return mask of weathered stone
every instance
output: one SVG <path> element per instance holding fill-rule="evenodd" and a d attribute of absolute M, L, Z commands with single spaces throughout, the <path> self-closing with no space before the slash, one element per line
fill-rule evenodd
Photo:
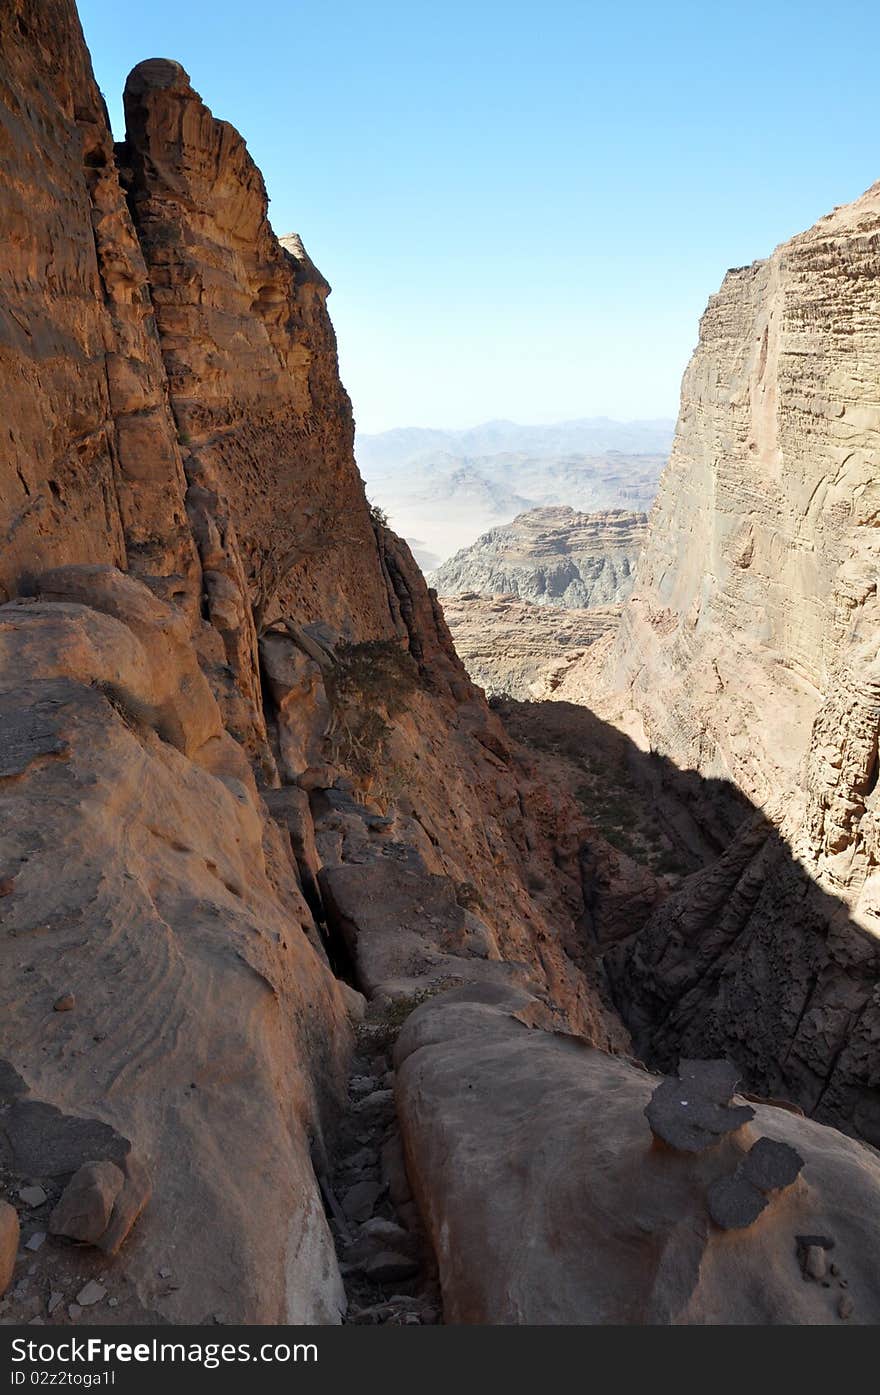
<path fill-rule="evenodd" d="M 725 1230 L 745 1228 L 754 1222 L 767 1205 L 767 1198 L 743 1176 L 742 1172 L 738 1171 L 730 1176 L 717 1179 L 710 1185 L 707 1195 L 709 1212 L 716 1225 Z"/>
<path fill-rule="evenodd" d="M 103 1285 L 94 1280 L 90 1280 L 76 1295 L 76 1302 L 81 1308 L 90 1307 L 100 1302 L 106 1295 L 107 1290 Z"/>
<path fill-rule="evenodd" d="M 381 1194 L 382 1189 L 379 1183 L 373 1179 L 366 1178 L 356 1183 L 344 1194 L 341 1203 L 342 1211 L 349 1220 L 364 1221 L 370 1216 Z"/>
<path fill-rule="evenodd" d="M 679 1068 L 679 1079 L 666 1079 L 657 1087 L 645 1112 L 655 1138 L 672 1147 L 686 1152 L 698 1152 L 715 1145 L 726 1135 L 736 1131 L 755 1116 L 751 1106 L 730 1106 L 730 1101 L 740 1075 L 731 1062 L 723 1061 L 681 1061 Z"/>
<path fill-rule="evenodd" d="M 54 1177 L 73 1172 L 95 1157 L 107 1157 L 120 1164 L 129 1153 L 130 1143 L 113 1128 L 99 1120 L 65 1114 L 54 1106 L 29 1096 L 16 1099 L 5 1118 L 3 1135 L 0 1139 L 0 1158 L 9 1169 L 20 1176 L 39 1175 Z"/>
<path fill-rule="evenodd" d="M 385 1127 L 394 1119 L 394 1091 L 382 1089 L 373 1091 L 359 1099 L 352 1106 L 352 1113 L 355 1119 L 369 1123 L 373 1127 Z"/>
<path fill-rule="evenodd" d="M 789 1187 L 795 1182 L 803 1167 L 803 1160 L 793 1148 L 770 1138 L 762 1137 L 752 1146 L 741 1167 L 742 1177 L 763 1193 L 767 1193 Z"/>
<path fill-rule="evenodd" d="M 27 1206 L 33 1208 L 37 1208 L 43 1205 L 47 1199 L 47 1194 L 42 1186 L 36 1185 L 20 1187 L 18 1194 L 23 1203 Z"/>
<path fill-rule="evenodd" d="M 343 981 L 339 981 L 339 990 L 345 1004 L 349 1018 L 354 1022 L 363 1022 L 366 1011 L 367 1001 L 364 995 Z"/>
<path fill-rule="evenodd" d="M 80 1167 L 66 1187 L 50 1218 L 50 1229 L 53 1234 L 65 1236 L 82 1242 L 96 1244 L 107 1229 L 116 1199 L 122 1190 L 125 1180 L 122 1170 L 110 1161 L 88 1162 Z"/>
<path fill-rule="evenodd" d="M 363 1222 L 359 1229 L 359 1237 L 363 1237 L 373 1241 L 381 1241 L 384 1247 L 408 1250 L 412 1243 L 412 1236 L 402 1227 L 394 1222 L 383 1217 L 372 1217 Z"/>
<path fill-rule="evenodd" d="M 847 1272 L 859 1272 L 859 1319 L 871 1323 L 880 1313 L 880 1240 L 880 1164 L 873 1151 L 833 1130 L 786 1110 L 756 1103 L 753 1121 L 706 1152 L 694 1153 L 651 1147 L 643 1113 L 654 1083 L 643 1069 L 563 1034 L 524 1025 L 519 999 L 487 1001 L 470 987 L 434 997 L 407 1017 L 396 1047 L 398 1113 L 413 1187 L 438 1264 L 445 1318 L 450 1324 L 819 1325 L 829 1318 L 828 1296 L 819 1283 L 792 1283 L 792 1225 L 794 1214 L 805 1232 L 836 1237 L 835 1258 Z M 757 1225 L 738 1235 L 709 1223 L 706 1184 L 733 1173 L 758 1130 L 803 1157 L 810 1186 L 800 1189 L 794 1210 L 753 1190 L 754 1205 L 765 1205 Z"/>
<path fill-rule="evenodd" d="M 76 999 L 74 993 L 65 993 L 58 997 L 53 1004 L 53 1010 L 57 1012 L 66 1012 L 72 1010 L 76 1005 Z"/>
<path fill-rule="evenodd" d="M 808 1246 L 805 1253 L 804 1268 L 806 1273 L 811 1279 L 821 1280 L 825 1277 L 827 1270 L 826 1250 L 818 1246 Z"/>
<path fill-rule="evenodd" d="M 125 1160 L 123 1185 L 115 1198 L 108 1225 L 96 1243 L 100 1249 L 112 1257 L 117 1253 L 152 1196 L 152 1183 L 146 1168 L 135 1158 L 130 1156 Z"/>

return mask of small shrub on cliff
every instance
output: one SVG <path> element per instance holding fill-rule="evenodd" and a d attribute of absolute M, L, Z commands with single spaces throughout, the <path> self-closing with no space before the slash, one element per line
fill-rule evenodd
<path fill-rule="evenodd" d="M 335 710 L 354 706 L 371 709 L 382 708 L 387 716 L 397 715 L 406 705 L 406 698 L 418 684 L 418 669 L 413 657 L 394 640 L 374 640 L 356 644 L 344 643 L 336 648 L 337 662 L 327 680 L 329 699 Z"/>
<path fill-rule="evenodd" d="M 394 640 L 374 640 L 357 644 L 345 643 L 336 647 L 336 662 L 325 678 L 326 690 L 333 714 L 328 735 L 332 760 L 347 769 L 370 795 L 386 804 L 391 803 L 400 793 L 400 773 L 395 771 L 390 750 L 393 728 L 390 721 L 404 710 L 409 695 L 418 685 L 418 668 L 411 655 Z"/>

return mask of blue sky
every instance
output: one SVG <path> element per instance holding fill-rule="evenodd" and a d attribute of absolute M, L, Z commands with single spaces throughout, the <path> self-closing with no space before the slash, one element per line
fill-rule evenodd
<path fill-rule="evenodd" d="M 266 178 L 276 232 L 296 230 L 335 289 L 330 301 L 345 379 L 362 430 L 407 425 L 464 426 L 494 417 L 546 421 L 601 414 L 626 418 L 676 415 L 680 377 L 695 342 L 699 315 L 729 266 L 750 262 L 880 178 L 880 120 L 876 74 L 880 21 L 877 0 L 729 2 L 611 3 L 379 0 L 246 4 L 239 0 L 156 0 L 133 8 L 112 0 L 79 0 L 81 19 L 117 136 L 121 134 L 121 92 L 128 69 L 146 56 L 176 57 L 214 113 L 239 127 Z"/>

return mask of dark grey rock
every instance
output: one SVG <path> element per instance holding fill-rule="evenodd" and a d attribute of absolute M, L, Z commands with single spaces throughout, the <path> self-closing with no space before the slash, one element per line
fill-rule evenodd
<path fill-rule="evenodd" d="M 417 1261 L 408 1256 L 386 1249 L 366 1260 L 362 1267 L 363 1274 L 378 1283 L 390 1283 L 402 1281 L 415 1277 L 420 1270 Z"/>
<path fill-rule="evenodd" d="M 725 1230 L 746 1228 L 754 1222 L 768 1204 L 765 1196 L 738 1171 L 731 1176 L 717 1179 L 709 1188 L 707 1197 L 710 1214 L 715 1224 Z"/>
<path fill-rule="evenodd" d="M 377 1181 L 370 1179 L 365 1179 L 358 1182 L 347 1191 L 341 1201 L 341 1208 L 344 1214 L 349 1220 L 364 1221 L 370 1216 L 379 1198 L 382 1188 Z"/>
<path fill-rule="evenodd" d="M 667 1078 L 657 1087 L 644 1111 L 655 1138 L 680 1151 L 697 1153 L 715 1145 L 723 1137 L 737 1130 L 755 1116 L 751 1106 L 730 1106 L 730 1101 L 739 1079 L 738 1071 L 730 1062 L 683 1060 L 679 1068 L 679 1078 Z"/>
<path fill-rule="evenodd" d="M 743 1176 L 755 1187 L 766 1194 L 792 1185 L 797 1178 L 803 1166 L 803 1160 L 793 1147 L 763 1136 L 751 1148 L 740 1169 Z"/>
<path fill-rule="evenodd" d="M 0 1136 L 0 1165 L 17 1177 L 54 1177 L 74 1172 L 86 1163 L 98 1159 L 107 1159 L 121 1165 L 131 1149 L 130 1142 L 109 1125 L 96 1119 L 64 1114 L 53 1105 L 31 1098 L 18 1098 L 7 1113 Z"/>

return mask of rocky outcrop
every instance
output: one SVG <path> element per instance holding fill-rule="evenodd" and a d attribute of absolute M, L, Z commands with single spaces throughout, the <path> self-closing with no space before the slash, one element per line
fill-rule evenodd
<path fill-rule="evenodd" d="M 471 678 L 490 695 L 508 694 L 519 699 L 548 696 L 558 687 L 571 667 L 578 665 L 593 644 L 616 630 L 620 616 L 620 606 L 597 606 L 591 609 L 571 609 L 522 601 L 511 595 L 481 596 L 471 591 L 462 595 L 442 596 L 440 602 L 457 650 Z"/>
<path fill-rule="evenodd" d="M 485 596 L 507 594 L 532 604 L 582 609 L 613 604 L 625 600 L 630 595 L 634 566 L 644 539 L 646 515 L 616 510 L 600 513 L 579 513 L 568 507 L 546 507 L 519 514 L 512 522 L 487 532 L 428 575 L 429 584 L 443 597 L 473 592 Z"/>
<path fill-rule="evenodd" d="M 274 237 L 263 182 L 236 130 L 213 117 L 175 61 L 148 59 L 126 83 L 126 141 L 114 151 L 71 0 L 12 1 L 0 17 L 4 202 L 0 380 L 9 408 L 0 484 L 6 544 L 0 556 L 0 995 L 5 1057 L 0 1066 L 0 1276 L 4 1321 L 160 1323 L 340 1322 L 347 1304 L 337 1250 L 361 1321 L 437 1321 L 432 1240 L 452 1316 L 484 1311 L 506 1321 L 505 1286 L 470 1308 L 445 1277 L 444 1169 L 428 1180 L 416 1103 L 445 1127 L 447 1090 L 440 1077 L 410 1084 L 429 1047 L 418 1035 L 402 1048 L 400 1090 L 388 1055 L 400 1025 L 422 999 L 515 1004 L 517 1033 L 600 1063 L 601 1090 L 631 1068 L 606 1053 L 630 1049 L 597 952 L 610 945 L 619 983 L 633 931 L 681 908 L 662 876 L 631 867 L 616 890 L 584 811 L 510 736 L 462 667 L 439 604 L 405 546 L 367 506 L 352 454 L 350 408 L 338 375 L 324 282 L 297 239 Z M 832 1186 L 851 1209 L 869 1204 L 862 1152 L 836 1154 L 804 1208 L 804 1266 L 815 1279 L 826 1235 L 836 1236 L 852 1278 L 869 1278 L 869 1260 L 852 1255 L 848 1224 L 825 1198 Z M 851 759 L 816 758 L 811 780 L 827 794 L 821 834 L 831 856 L 862 816 L 849 788 L 871 797 L 870 727 L 847 705 Z M 543 1081 L 538 1105 L 516 1087 L 484 1102 L 483 1134 L 501 1164 L 510 1109 L 539 1116 L 554 1094 Z M 815 1303 L 791 1304 L 772 1287 L 730 1314 L 780 1312 L 816 1321 Z M 730 1154 L 733 1205 L 767 1170 Z M 811 1168 L 812 1125 L 788 1140 Z M 708 1278 L 692 1314 L 721 1312 Z M 867 1072 L 871 1040 L 846 1037 Z M 560 1292 L 578 1290 L 581 1247 Z M 394 1099 L 400 1101 L 409 1176 L 403 1163 Z M 693 1170 L 686 1174 L 684 1215 L 697 1193 Z M 541 1312 L 543 1281 L 520 1310 Z M 874 691 L 853 674 L 855 706 Z M 868 982 L 867 965 L 852 958 L 852 982 Z M 793 1180 L 772 1216 L 803 1192 Z M 678 1297 L 663 1298 L 663 1313 L 685 1312 Z M 469 1103 L 456 1062 L 457 1108 Z M 497 1203 L 522 1209 L 514 1185 Z M 637 1295 L 627 1312 L 654 1313 Z M 520 1146 L 544 1146 L 537 1127 Z M 631 1255 L 618 1266 L 631 1289 Z"/>
<path fill-rule="evenodd" d="M 468 1324 L 759 1325 L 877 1323 L 880 1279 L 876 1238 L 880 1169 L 873 1151 L 788 1109 L 735 1099 L 722 1131 L 714 1118 L 698 1150 L 655 1143 L 644 1113 L 661 1083 L 636 1064 L 594 1049 L 578 1038 L 547 1031 L 527 993 L 483 986 L 463 988 L 418 1007 L 405 1024 L 396 1049 L 398 1107 L 410 1176 L 436 1250 L 446 1322 Z M 681 1114 L 704 1085 L 692 1068 L 672 1095 Z M 741 1208 L 749 1188 L 762 1203 L 748 1219 Z"/>
<path fill-rule="evenodd" d="M 92 1136 L 54 1158 L 45 1119 L 27 1146 L 17 1141 L 13 1116 L 4 1121 L 7 1173 L 54 1184 L 103 1157 L 128 1169 L 129 1138 L 151 1177 L 153 1194 L 126 1260 L 117 1320 L 203 1321 L 215 1310 L 229 1320 L 339 1320 L 332 1247 L 315 1187 L 311 1158 L 345 1082 L 348 1036 L 345 1007 L 315 943 L 312 919 L 275 826 L 265 819 L 244 752 L 228 734 L 190 648 L 167 641 L 185 622 L 137 582 L 109 569 L 52 573 L 45 591 L 58 599 L 14 603 L 0 609 L 3 656 L 3 871 L 10 887 L 3 901 L 4 1050 L 35 1093 L 94 1117 L 109 1139 L 124 1133 L 121 1152 Z M 53 1286 L 93 1276 L 107 1261 L 63 1250 Z M 73 999 L 71 1011 L 51 1011 L 62 992 Z M 70 1235 L 70 1224 L 54 1213 L 52 1227 Z M 176 1275 L 173 1289 L 156 1278 L 166 1268 Z M 233 1294 L 229 1286 L 230 1263 L 239 1279 Z M 104 1251 L 117 1246 L 94 1235 Z"/>
<path fill-rule="evenodd" d="M 807 1109 L 880 1141 L 880 1021 L 875 796 L 880 698 L 876 678 L 880 496 L 874 464 L 880 433 L 876 385 L 880 370 L 880 331 L 875 290 L 880 254 L 880 184 L 854 203 L 836 210 L 761 262 L 729 272 L 703 318 L 699 345 L 684 379 L 677 438 L 651 519 L 636 584 L 600 682 L 581 665 L 581 694 L 680 767 L 730 779 L 768 818 L 744 825 L 717 868 L 698 874 L 615 961 L 618 1001 L 628 1014 L 641 1048 L 668 1064 L 676 1053 L 730 1052 L 756 1082 L 796 1097 Z"/>
<path fill-rule="evenodd" d="M 324 305 L 329 288 L 295 235 L 279 241 L 268 222 L 266 188 L 241 136 L 227 123 L 215 119 L 177 63 L 155 58 L 137 66 L 125 89 L 126 141 L 117 153 L 133 217 L 149 271 L 151 294 L 187 478 L 186 506 L 202 562 L 208 614 L 224 642 L 218 665 L 230 664 L 243 705 L 235 731 L 259 749 L 264 738 L 255 640 L 261 627 L 286 611 L 300 621 L 329 620 L 355 639 L 392 634 L 368 509 L 352 459 L 353 425 L 349 400 L 339 381 L 335 337 Z"/>
<path fill-rule="evenodd" d="M 197 611 L 202 577 L 184 509 L 184 478 L 176 426 L 170 408 L 144 259 L 118 180 L 105 108 L 93 76 L 74 7 L 70 0 L 10 1 L 0 15 L 0 98 L 5 114 L 0 150 L 3 189 L 0 230 L 3 249 L 3 292 L 0 301 L 0 392 L 5 406 L 0 506 L 0 594 L 5 600 L 19 592 L 22 578 L 52 565 L 95 561 L 128 568 L 191 614 Z"/>
<path fill-rule="evenodd" d="M 238 133 L 211 115 L 176 62 L 156 58 L 136 67 L 126 86 L 127 140 L 115 150 L 71 2 L 7 5 L 2 17 L 4 222 L 0 373 L 10 432 L 0 468 L 5 532 L 0 617 L 2 1010 L 11 1081 L 29 1097 L 14 1117 L 73 1120 L 90 1148 L 53 1157 L 45 1130 L 3 1135 L 3 1185 L 18 1214 L 32 1272 L 16 1271 L 4 1313 L 11 1321 L 94 1319 L 137 1322 L 339 1321 L 346 1302 L 324 1208 L 352 1048 L 348 1012 L 365 1012 L 357 982 L 383 1011 L 409 995 L 486 975 L 527 982 L 557 1022 L 610 1046 L 627 1040 L 579 932 L 584 909 L 577 809 L 550 793 L 466 676 L 439 607 L 404 544 L 370 514 L 353 459 L 351 409 L 339 380 L 324 281 L 295 237 L 277 240 L 267 220 L 265 187 Z M 385 946 L 376 898 L 397 917 Z"/>

